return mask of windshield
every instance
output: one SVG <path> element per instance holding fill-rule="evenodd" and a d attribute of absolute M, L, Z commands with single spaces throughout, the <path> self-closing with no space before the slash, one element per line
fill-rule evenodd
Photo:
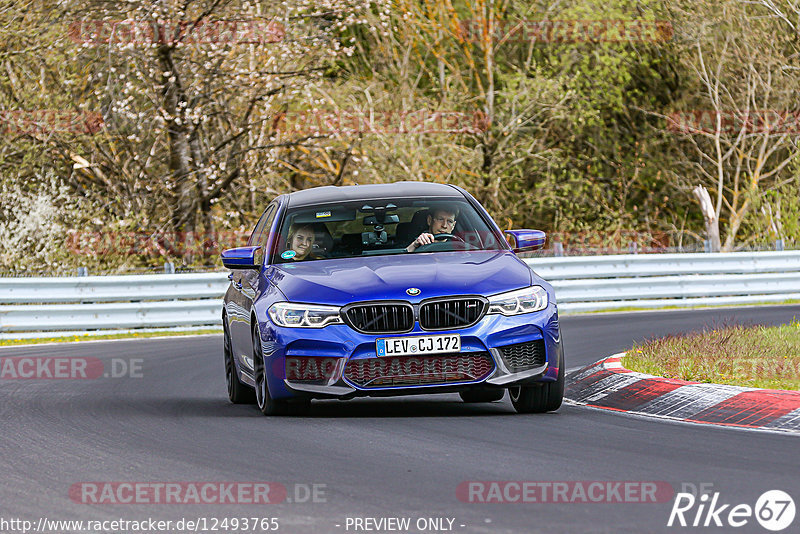
<path fill-rule="evenodd" d="M 448 197 L 444 198 L 364 200 L 289 209 L 282 223 L 277 247 L 271 263 L 277 263 L 363 256 L 471 250 L 494 250 L 506 248 L 505 242 L 467 201 Z M 422 233 L 429 234 L 423 245 L 415 241 Z"/>

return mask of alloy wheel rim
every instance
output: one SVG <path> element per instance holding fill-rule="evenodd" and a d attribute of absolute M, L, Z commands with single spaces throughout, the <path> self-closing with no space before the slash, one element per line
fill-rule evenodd
<path fill-rule="evenodd" d="M 260 402 L 259 407 L 263 408 L 265 404 L 266 392 L 266 381 L 265 381 L 262 376 L 262 380 L 260 382 Z"/>
<path fill-rule="evenodd" d="M 227 390 L 230 397 L 233 393 L 233 368 L 232 353 L 229 335 L 226 327 L 224 330 L 224 352 L 225 358 L 226 380 Z"/>
<path fill-rule="evenodd" d="M 259 407 L 263 408 L 264 404 L 265 394 L 265 382 L 263 370 L 263 366 L 261 364 L 259 359 L 256 365 L 256 394 L 258 405 Z"/>
<path fill-rule="evenodd" d="M 232 396 L 232 388 L 233 384 L 232 380 L 233 376 L 232 364 L 231 360 L 230 355 L 226 355 L 226 378 L 228 394 Z"/>
<path fill-rule="evenodd" d="M 254 331 L 254 360 L 256 389 L 256 398 L 259 408 L 263 408 L 265 404 L 266 392 L 266 383 L 263 362 L 260 352 L 261 352 L 260 342 Z"/>

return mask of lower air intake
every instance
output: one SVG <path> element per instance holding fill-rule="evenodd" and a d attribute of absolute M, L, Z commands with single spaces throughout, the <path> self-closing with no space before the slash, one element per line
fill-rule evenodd
<path fill-rule="evenodd" d="M 465 353 L 423 356 L 409 356 L 381 357 L 351 360 L 345 366 L 344 377 L 351 383 L 362 388 L 373 388 L 397 386 L 410 386 L 473 382 L 483 380 L 494 371 L 494 363 L 488 352 Z"/>
<path fill-rule="evenodd" d="M 511 372 L 517 372 L 541 366 L 546 363 L 546 357 L 544 341 L 540 340 L 504 346 L 499 348 L 504 361 Z"/>

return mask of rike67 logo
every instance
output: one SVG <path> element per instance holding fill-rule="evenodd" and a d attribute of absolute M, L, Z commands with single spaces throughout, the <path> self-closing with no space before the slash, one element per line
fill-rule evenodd
<path fill-rule="evenodd" d="M 794 501 L 790 495 L 780 490 L 769 490 L 762 494 L 756 501 L 754 506 L 744 503 L 734 505 L 720 501 L 720 492 L 715 492 L 711 495 L 705 493 L 697 497 L 692 493 L 678 493 L 675 498 L 667 526 L 696 527 L 723 526 L 736 528 L 751 524 L 753 518 L 765 529 L 772 531 L 782 531 L 791 525 L 795 517 L 796 510 Z"/>

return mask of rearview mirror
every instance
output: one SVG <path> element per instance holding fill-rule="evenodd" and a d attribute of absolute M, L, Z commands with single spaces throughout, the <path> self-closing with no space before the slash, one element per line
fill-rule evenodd
<path fill-rule="evenodd" d="M 366 216 L 363 221 L 364 225 L 378 226 L 378 225 L 399 223 L 399 219 L 398 215 L 394 214 L 384 214 L 381 222 L 376 215 Z"/>
<path fill-rule="evenodd" d="M 546 235 L 544 231 L 525 229 L 518 230 L 506 230 L 504 233 L 512 237 L 513 243 L 511 243 L 514 252 L 516 253 L 541 249 L 544 245 L 546 241 Z"/>
<path fill-rule="evenodd" d="M 261 261 L 260 246 L 248 246 L 229 249 L 222 252 L 221 257 L 224 266 L 229 269 L 261 269 Z"/>

